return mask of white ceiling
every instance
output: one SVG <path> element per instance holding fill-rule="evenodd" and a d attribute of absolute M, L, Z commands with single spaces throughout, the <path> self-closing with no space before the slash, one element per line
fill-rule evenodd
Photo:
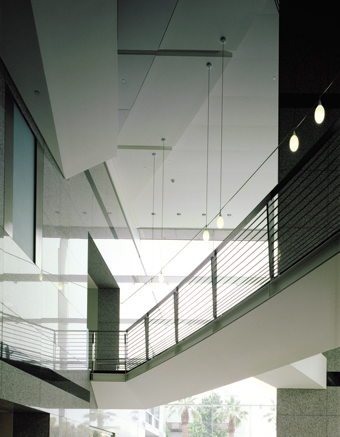
<path fill-rule="evenodd" d="M 112 158 L 115 177 L 132 228 L 151 227 L 152 197 L 152 147 L 161 147 L 163 136 L 169 149 L 165 155 L 164 226 L 172 228 L 202 228 L 205 224 L 205 210 L 207 162 L 207 62 L 212 62 L 210 104 L 208 223 L 219 211 L 219 192 L 221 129 L 221 36 L 226 36 L 223 108 L 222 205 L 226 203 L 277 146 L 278 92 L 278 61 L 278 14 L 273 0 L 227 0 L 171 0 L 119 1 L 87 0 L 70 4 L 67 0 L 14 0 L 2 4 L 2 9 L 7 18 L 2 35 L 1 56 L 66 178 Z M 274 157 L 243 191 L 239 201 L 228 206 L 224 212 L 227 228 L 234 228 L 277 181 L 277 165 Z M 156 178 L 155 227 L 160 226 L 162 159 L 161 150 L 156 150 Z"/>
<path fill-rule="evenodd" d="M 164 226 L 171 228 L 202 228 L 205 224 L 206 175 L 207 161 L 207 61 L 212 62 L 210 104 L 209 171 L 208 222 L 219 212 L 219 186 L 221 114 L 221 58 L 212 56 L 191 57 L 160 56 L 126 60 L 135 56 L 120 55 L 119 62 L 119 107 L 127 118 L 118 136 L 119 145 L 138 145 L 141 149 L 119 149 L 113 163 L 126 199 L 126 206 L 137 228 L 152 226 L 152 150 L 145 150 L 144 146 L 162 146 L 161 137 L 167 138 L 166 145 L 173 150 L 165 154 Z M 273 1 L 245 2 L 241 8 L 239 2 L 213 2 L 180 0 L 164 34 L 159 49 L 202 50 L 221 50 L 220 36 L 225 35 L 227 40 L 225 48 L 232 56 L 225 59 L 224 89 L 222 205 L 231 197 L 277 146 L 278 100 L 278 73 L 278 14 Z M 275 156 L 243 192 L 239 201 L 226 209 L 224 214 L 232 214 L 225 223 L 227 228 L 235 227 L 245 216 L 277 182 L 277 157 Z M 161 226 L 162 150 L 156 150 L 156 176 L 155 227 Z M 147 68 L 148 72 L 135 99 L 128 92 L 133 93 Z M 143 66 L 133 74 L 127 67 L 137 65 L 144 58 Z M 136 47 L 150 50 L 154 46 L 136 43 Z M 123 47 L 134 47 L 131 42 Z"/>
<path fill-rule="evenodd" d="M 277 146 L 278 124 L 278 13 L 273 0 L 209 0 L 110 0 L 85 0 L 71 3 L 66 0 L 7 0 L 0 5 L 6 19 L 1 27 L 0 53 L 23 98 L 66 178 L 106 161 L 134 238 L 138 239 L 138 229 L 152 227 L 152 152 L 156 152 L 155 227 L 161 227 L 162 137 L 166 138 L 164 174 L 164 227 L 178 230 L 193 229 L 200 230 L 205 224 L 207 160 L 207 61 L 211 62 L 210 123 L 208 181 L 208 223 L 219 213 L 221 134 L 221 77 L 222 69 L 220 36 L 226 36 L 223 104 L 222 205 L 229 202 L 223 212 L 226 229 L 235 228 L 277 182 L 277 155 L 265 161 Z M 233 200 L 228 201 L 264 161 L 263 166 Z M 183 258 L 194 259 L 190 250 L 198 251 L 193 244 Z M 126 258 L 140 260 L 138 252 Z M 132 293 L 121 290 L 123 299 Z M 181 279 L 177 278 L 166 281 L 173 284 Z M 139 278 L 142 283 L 150 278 Z M 216 228 L 214 221 L 209 228 Z"/>

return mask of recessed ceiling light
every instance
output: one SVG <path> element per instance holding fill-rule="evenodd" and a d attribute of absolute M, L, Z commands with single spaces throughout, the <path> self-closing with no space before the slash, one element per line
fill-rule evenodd
<path fill-rule="evenodd" d="M 171 179 L 171 182 L 174 183 L 175 181 L 175 179 Z"/>
<path fill-rule="evenodd" d="M 178 216 L 181 216 L 181 213 L 177 213 Z"/>
<path fill-rule="evenodd" d="M 273 81 L 276 81 L 276 76 L 274 76 L 273 79 Z"/>
<path fill-rule="evenodd" d="M 122 83 L 126 83 L 126 80 L 124 79 L 122 79 Z"/>
<path fill-rule="evenodd" d="M 202 216 L 206 216 L 206 213 L 202 213 Z"/>

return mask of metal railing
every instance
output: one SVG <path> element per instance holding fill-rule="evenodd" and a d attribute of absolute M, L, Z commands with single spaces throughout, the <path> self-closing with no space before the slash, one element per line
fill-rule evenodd
<path fill-rule="evenodd" d="M 167 296 L 125 331 L 57 331 L 26 322 L 18 318 L 4 316 L 1 349 L 1 358 L 15 359 L 56 369 L 89 368 L 95 372 L 128 372 L 182 341 L 233 308 L 291 267 L 337 233 L 340 229 L 340 118 L 320 139 L 294 168 L 223 242 L 188 276 Z"/>
<path fill-rule="evenodd" d="M 83 330 L 56 330 L 33 323 L 27 321 L 16 316 L 9 314 L 1 313 L 2 319 L 2 340 L 0 346 L 0 358 L 48 368 L 55 370 L 88 369 L 88 332 Z"/>
<path fill-rule="evenodd" d="M 92 371 L 103 372 L 107 371 L 126 372 L 126 357 L 127 355 L 126 350 L 127 346 L 126 341 L 126 331 L 89 331 L 89 365 Z"/>
<path fill-rule="evenodd" d="M 174 290 L 136 322 L 126 332 L 126 372 L 175 345 L 231 309 L 276 277 L 288 269 L 340 230 L 340 136 L 339 132 L 340 121 L 337 121 L 293 169 L 226 239 L 186 278 Z"/>

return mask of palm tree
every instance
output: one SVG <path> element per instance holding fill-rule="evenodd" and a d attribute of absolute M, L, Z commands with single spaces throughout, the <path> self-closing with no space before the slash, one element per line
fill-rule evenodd
<path fill-rule="evenodd" d="M 87 414 L 83 417 L 88 417 L 90 422 L 90 425 L 94 425 L 94 422 L 96 422 L 97 427 L 101 429 L 105 428 L 104 427 L 104 422 L 106 421 L 110 421 L 114 419 L 116 415 L 115 413 L 109 410 L 103 410 L 97 409 L 95 410 L 91 409 L 89 414 Z"/>
<path fill-rule="evenodd" d="M 182 437 L 188 437 L 189 412 L 191 413 L 194 419 L 200 420 L 201 416 L 198 410 L 196 405 L 194 403 L 196 398 L 192 397 L 180 400 L 177 404 L 169 405 L 170 415 L 174 413 L 180 414 L 181 418 L 182 430 Z"/>
<path fill-rule="evenodd" d="M 229 399 L 227 399 L 224 407 L 225 411 L 225 417 L 228 422 L 228 429 L 229 437 L 234 437 L 235 429 L 240 425 L 242 420 L 245 419 L 249 412 L 242 410 L 241 404 L 240 406 L 240 401 L 236 399 L 234 395 L 230 395 Z"/>
<path fill-rule="evenodd" d="M 271 401 L 272 405 L 269 408 L 270 411 L 262 417 L 267 420 L 268 424 L 269 423 L 273 422 L 276 423 L 276 406 L 274 401 L 272 399 Z"/>

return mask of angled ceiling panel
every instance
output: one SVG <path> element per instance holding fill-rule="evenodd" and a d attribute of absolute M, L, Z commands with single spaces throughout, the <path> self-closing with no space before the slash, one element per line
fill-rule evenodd
<path fill-rule="evenodd" d="M 167 145 L 174 146 L 178 141 L 185 130 L 194 117 L 206 98 L 207 71 L 206 64 L 210 59 L 204 57 L 156 56 L 137 98 L 119 135 L 119 145 L 161 145 L 161 138 L 166 137 Z M 220 69 L 211 69 L 211 80 L 212 86 L 216 83 L 220 74 Z M 230 58 L 225 58 L 225 65 L 227 65 Z"/>
<path fill-rule="evenodd" d="M 70 2 L 66 0 L 33 0 L 32 4 L 45 74 L 54 119 L 64 175 L 68 178 L 114 156 L 117 149 L 118 116 L 117 17 L 117 6 L 115 1 L 107 2 L 99 0 L 84 0 L 80 2 Z"/>

